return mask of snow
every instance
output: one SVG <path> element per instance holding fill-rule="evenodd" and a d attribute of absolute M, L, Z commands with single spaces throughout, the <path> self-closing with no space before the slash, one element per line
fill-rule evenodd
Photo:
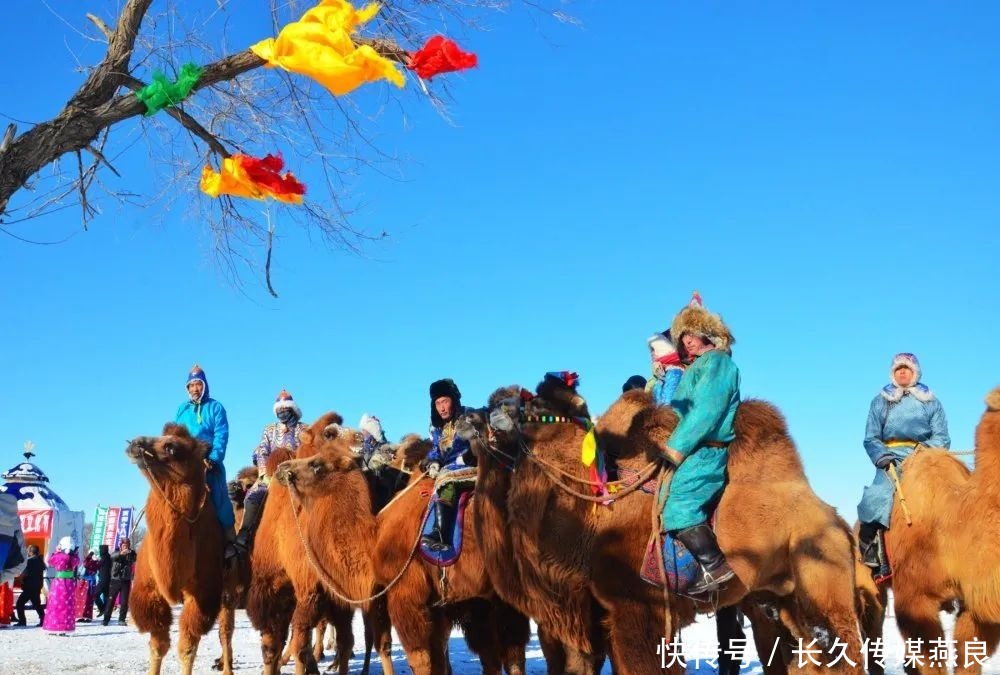
<path fill-rule="evenodd" d="M 111 672 L 131 673 L 144 672 L 148 665 L 147 637 L 138 633 L 133 625 L 119 626 L 113 622 L 108 628 L 96 623 L 78 623 L 76 631 L 68 636 L 51 635 L 35 627 L 0 629 L 0 674 L 53 673 L 105 674 Z M 705 660 L 713 657 L 716 649 L 714 619 L 702 615 L 695 624 L 684 629 L 681 636 L 689 674 L 707 675 L 716 671 L 715 664 Z M 258 635 L 241 610 L 237 616 L 234 638 L 235 670 L 239 673 L 260 672 L 261 664 Z M 893 675 L 903 675 L 902 642 L 890 611 L 886 621 L 884 660 L 887 672 Z M 460 632 L 456 630 L 451 636 L 450 651 L 454 675 L 478 675 L 481 671 L 477 658 L 468 651 Z M 198 674 L 211 672 L 211 663 L 220 653 L 217 635 L 214 630 L 201 641 L 195 669 Z M 546 675 L 545 663 L 534 630 L 527 649 L 527 671 L 529 675 Z M 748 647 L 741 675 L 761 675 L 762 668 L 748 629 Z M 362 664 L 363 634 L 360 615 L 356 614 L 354 623 L 356 646 L 350 672 L 359 673 Z M 173 630 L 171 651 L 165 659 L 162 672 L 166 675 L 180 673 L 176 653 L 176 623 Z M 394 644 L 393 658 L 396 675 L 411 675 L 398 639 Z M 983 672 L 988 675 L 1000 675 L 1000 663 L 994 658 L 985 662 Z M 943 614 L 947 640 L 952 636 L 953 617 Z M 381 675 L 381 666 L 373 654 L 371 675 Z M 333 655 L 328 650 L 321 667 L 325 669 Z M 290 663 L 282 672 L 294 673 L 294 666 Z M 610 666 L 606 664 L 601 675 L 610 675 Z M 29 626 L 35 618 L 35 613 L 28 611 Z M 650 649 L 656 651 L 658 645 L 650 645 Z M 810 658 L 803 652 L 803 659 Z"/>

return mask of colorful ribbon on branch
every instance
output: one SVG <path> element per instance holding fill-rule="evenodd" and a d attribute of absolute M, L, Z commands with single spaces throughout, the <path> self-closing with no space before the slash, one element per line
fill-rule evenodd
<path fill-rule="evenodd" d="M 280 174 L 284 161 L 279 157 L 268 155 L 262 159 L 240 154 L 236 154 L 231 157 L 223 159 L 221 171 L 216 173 L 210 166 L 204 166 L 200 183 L 201 190 L 212 197 L 217 197 L 223 194 L 245 197 L 261 200 L 268 197 L 287 203 L 302 204 L 305 186 L 296 179 L 291 172 Z"/>
<path fill-rule="evenodd" d="M 268 67 L 279 67 L 287 71 L 304 75 L 316 80 L 336 96 L 344 95 L 366 82 L 386 79 L 401 88 L 404 84 L 404 76 L 393 63 L 366 45 L 356 46 L 350 35 L 359 25 L 371 20 L 379 10 L 379 4 L 371 3 L 359 12 L 346 0 L 322 0 L 318 5 L 305 12 L 300 19 L 285 26 L 276 38 L 262 40 L 250 48 L 253 53 L 267 62 Z"/>
<path fill-rule="evenodd" d="M 169 106 L 173 106 L 182 101 L 187 97 L 203 73 L 203 68 L 192 62 L 182 65 L 178 78 L 171 83 L 161 71 L 154 71 L 151 83 L 136 92 L 136 97 L 145 104 L 147 110 L 143 115 L 150 116 Z"/>
<path fill-rule="evenodd" d="M 471 68 L 477 66 L 477 57 L 474 53 L 464 52 L 459 48 L 455 42 L 440 35 L 436 35 L 430 38 L 421 49 L 411 55 L 407 67 L 412 70 L 420 77 L 428 80 L 439 74 Z"/>

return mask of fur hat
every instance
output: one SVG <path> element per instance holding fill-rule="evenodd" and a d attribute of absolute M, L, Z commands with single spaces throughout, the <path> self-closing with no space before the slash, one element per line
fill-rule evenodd
<path fill-rule="evenodd" d="M 203 391 L 197 403 L 203 402 L 209 398 L 209 387 L 206 376 L 202 368 L 197 364 L 195 364 L 189 373 L 185 387 L 193 381 L 201 381 L 203 384 Z"/>
<path fill-rule="evenodd" d="M 653 360 L 674 352 L 676 350 L 670 338 L 670 331 L 668 328 L 666 331 L 655 333 L 646 340 L 651 353 Z"/>
<path fill-rule="evenodd" d="M 273 408 L 274 414 L 277 415 L 278 411 L 284 409 L 289 409 L 294 411 L 296 416 L 301 419 L 302 415 L 301 411 L 297 404 L 295 403 L 291 394 L 284 389 L 277 395 Z"/>
<path fill-rule="evenodd" d="M 934 399 L 934 394 L 927 386 L 920 382 L 921 370 L 917 357 L 911 353 L 899 353 L 894 356 L 890 369 L 890 382 L 879 392 L 888 402 L 898 402 L 907 392 L 921 402 L 928 402 Z M 897 385 L 894 376 L 896 370 L 901 367 L 909 367 L 914 373 L 913 383 L 909 386 L 904 388 Z"/>
<path fill-rule="evenodd" d="M 918 359 L 913 353 L 899 353 L 894 356 L 890 370 L 890 382 L 895 383 L 894 375 L 896 370 L 901 367 L 907 367 L 911 369 L 914 375 L 913 382 L 919 382 L 921 377 L 921 371 Z"/>
<path fill-rule="evenodd" d="M 380 442 L 385 442 L 384 432 L 380 420 L 376 416 L 365 413 L 360 417 L 359 428 L 366 433 Z"/>
<path fill-rule="evenodd" d="M 59 541 L 57 546 L 57 550 L 67 553 L 71 552 L 76 546 L 74 541 L 72 537 L 68 536 L 63 536 Z"/>
<path fill-rule="evenodd" d="M 719 315 L 709 311 L 704 307 L 699 293 L 694 291 L 691 301 L 676 316 L 671 324 L 670 333 L 677 342 L 677 348 L 685 357 L 682 341 L 683 336 L 689 333 L 703 337 L 710 341 L 716 349 L 730 353 L 735 340 L 732 334 Z"/>
<path fill-rule="evenodd" d="M 445 397 L 451 398 L 455 414 L 461 406 L 461 392 L 453 380 L 449 378 L 445 378 L 431 383 L 429 390 L 432 426 L 439 428 L 443 426 L 444 421 L 437 412 L 435 402 L 438 398 Z"/>

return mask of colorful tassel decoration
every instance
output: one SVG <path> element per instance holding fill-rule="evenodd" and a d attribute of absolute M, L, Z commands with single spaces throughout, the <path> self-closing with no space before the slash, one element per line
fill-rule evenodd
<path fill-rule="evenodd" d="M 223 159 L 221 171 L 216 173 L 210 166 L 204 166 L 200 183 L 200 190 L 213 197 L 225 194 L 262 200 L 267 196 L 286 203 L 301 204 L 306 188 L 288 171 L 283 176 L 279 173 L 283 166 L 282 158 L 269 155 L 262 159 L 239 154 Z"/>
<path fill-rule="evenodd" d="M 407 67 L 415 72 L 420 77 L 428 80 L 439 74 L 471 68 L 477 66 L 477 56 L 473 53 L 463 52 L 455 42 L 439 35 L 430 38 L 421 49 L 411 55 Z"/>
<path fill-rule="evenodd" d="M 146 108 L 145 116 L 150 116 L 169 106 L 173 106 L 182 101 L 187 97 L 203 73 L 203 68 L 192 62 L 183 65 L 176 81 L 170 83 L 161 71 L 154 72 L 151 83 L 136 92 L 136 97 L 145 104 Z"/>
<path fill-rule="evenodd" d="M 394 64 L 367 45 L 357 46 L 351 38 L 351 34 L 357 27 L 373 18 L 380 8 L 376 3 L 370 4 L 360 11 L 344 0 L 322 0 L 319 4 L 305 13 L 300 20 L 286 25 L 276 38 L 265 39 L 252 46 L 251 51 L 266 62 L 269 67 L 280 67 L 287 71 L 304 75 L 316 80 L 336 96 L 344 95 L 366 82 L 387 79 L 398 87 L 404 87 L 405 78 Z"/>

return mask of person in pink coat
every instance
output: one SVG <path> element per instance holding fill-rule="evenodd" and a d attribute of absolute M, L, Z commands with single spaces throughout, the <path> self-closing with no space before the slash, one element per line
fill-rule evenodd
<path fill-rule="evenodd" d="M 80 562 L 75 545 L 69 536 L 61 538 L 56 551 L 49 558 L 49 566 L 56 572 L 50 583 L 43 628 L 50 633 L 65 634 L 74 631 L 76 622 L 75 599 L 75 581 L 76 569 Z"/>

